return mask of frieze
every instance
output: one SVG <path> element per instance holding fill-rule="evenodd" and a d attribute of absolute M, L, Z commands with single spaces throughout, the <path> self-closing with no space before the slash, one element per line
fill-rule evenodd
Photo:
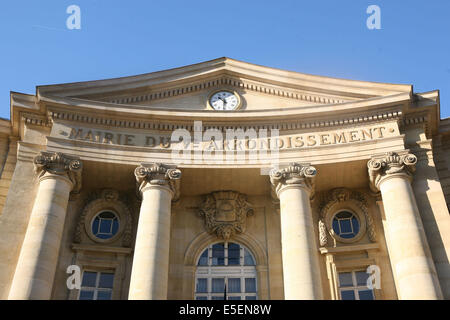
<path fill-rule="evenodd" d="M 229 128 L 230 134 L 226 129 L 224 133 L 217 131 L 223 136 L 222 140 L 204 138 L 200 144 L 202 150 L 212 151 L 221 150 L 225 151 L 230 150 L 246 151 L 257 150 L 266 150 L 276 148 L 280 150 L 299 149 L 322 146 L 330 146 L 377 140 L 400 135 L 396 123 L 385 123 L 381 125 L 354 127 L 348 129 L 292 134 L 283 133 L 278 136 L 273 136 L 273 130 L 245 130 L 238 128 Z M 174 149 L 181 150 L 191 147 L 186 141 L 172 141 L 171 134 L 115 131 L 85 127 L 81 127 L 59 124 L 55 124 L 51 135 L 59 138 L 107 145 L 144 147 L 154 149 Z M 240 130 L 245 134 L 240 136 L 233 136 Z"/>

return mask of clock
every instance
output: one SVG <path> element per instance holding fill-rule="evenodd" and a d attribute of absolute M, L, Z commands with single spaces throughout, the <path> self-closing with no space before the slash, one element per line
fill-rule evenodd
<path fill-rule="evenodd" d="M 208 102 L 210 107 L 215 110 L 222 111 L 229 111 L 236 110 L 240 107 L 241 101 L 240 96 L 235 92 L 227 90 L 220 90 L 212 93 L 209 97 Z"/>

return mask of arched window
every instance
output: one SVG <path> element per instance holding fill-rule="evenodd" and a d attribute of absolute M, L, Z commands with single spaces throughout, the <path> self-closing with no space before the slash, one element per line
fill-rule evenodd
<path fill-rule="evenodd" d="M 196 275 L 195 300 L 257 300 L 257 285 L 255 259 L 248 249 L 238 244 L 230 242 L 212 244 L 206 248 L 198 259 Z"/>

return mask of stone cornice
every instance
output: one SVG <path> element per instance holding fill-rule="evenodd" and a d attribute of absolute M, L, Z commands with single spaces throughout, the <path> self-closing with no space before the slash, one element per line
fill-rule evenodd
<path fill-rule="evenodd" d="M 181 171 L 174 166 L 157 163 L 150 164 L 148 163 L 143 163 L 135 169 L 135 174 L 137 186 L 140 193 L 145 187 L 149 185 L 154 186 L 164 186 L 169 188 L 173 195 L 172 200 L 175 201 L 179 198 L 179 181 L 181 177 Z"/>
<path fill-rule="evenodd" d="M 321 128 L 350 125 L 356 125 L 389 120 L 398 120 L 402 117 L 402 112 L 397 110 L 379 110 L 372 113 L 360 114 L 354 116 L 340 117 L 336 116 L 334 119 L 329 114 L 323 119 L 312 120 L 308 121 L 307 119 L 297 120 L 300 115 L 284 120 L 275 119 L 269 114 L 264 118 L 251 120 L 253 121 L 236 119 L 238 122 L 229 122 L 235 119 L 208 118 L 204 120 L 203 129 L 217 129 L 224 131 L 228 128 L 241 128 L 245 130 L 252 128 L 256 130 L 263 129 L 295 130 Z M 144 129 L 167 131 L 171 131 L 181 128 L 193 131 L 193 122 L 195 119 L 188 121 L 182 116 L 178 117 L 174 116 L 169 120 L 140 120 L 130 117 L 123 117 L 117 118 L 99 114 L 90 114 L 79 112 L 56 110 L 54 111 L 49 111 L 48 116 L 49 120 L 47 122 L 40 118 L 34 118 L 30 116 L 26 118 L 29 123 L 39 124 L 47 126 L 49 122 L 59 120 L 121 128 Z M 197 119 L 202 121 L 202 116 Z"/>
<path fill-rule="evenodd" d="M 209 79 L 214 76 L 232 75 L 240 79 L 244 78 L 250 80 L 272 85 L 285 86 L 299 90 L 306 90 L 321 93 L 331 93 L 342 96 L 368 98 L 366 97 L 388 95 L 403 92 L 412 93 L 412 85 L 403 85 L 350 80 L 319 76 L 261 66 L 224 57 L 216 59 L 182 67 L 139 75 L 112 79 L 54 85 L 36 87 L 38 94 L 52 94 L 68 96 L 83 96 L 99 94 L 105 96 L 114 92 L 126 90 L 135 90 L 139 88 L 170 87 L 200 80 Z"/>
<path fill-rule="evenodd" d="M 417 162 L 417 157 L 413 154 L 405 152 L 389 152 L 383 155 L 374 157 L 367 163 L 371 190 L 378 193 L 380 187 L 380 183 L 386 179 L 396 176 L 401 176 L 410 180 L 412 180 L 412 175 L 415 170 L 415 166 Z"/>
<path fill-rule="evenodd" d="M 35 167 L 35 171 L 38 177 L 41 178 L 47 173 L 53 175 L 65 176 L 70 179 L 73 185 L 72 190 L 73 193 L 78 193 L 81 188 L 81 172 L 83 166 L 81 160 L 77 157 L 66 155 L 62 153 L 49 152 L 41 151 L 34 159 L 33 163 Z"/>
<path fill-rule="evenodd" d="M 165 89 L 153 90 L 150 92 L 143 92 L 139 94 L 126 94 L 111 98 L 102 99 L 102 101 L 118 104 L 128 104 L 149 102 L 201 91 L 207 89 L 217 88 L 221 86 L 226 86 L 243 89 L 264 94 L 297 100 L 310 102 L 314 104 L 336 104 L 348 102 L 355 100 L 350 98 L 344 99 L 335 96 L 315 94 L 299 90 L 288 89 L 273 85 L 267 85 L 234 77 L 227 76 L 224 76 L 213 79 L 209 79 L 189 84 Z"/>

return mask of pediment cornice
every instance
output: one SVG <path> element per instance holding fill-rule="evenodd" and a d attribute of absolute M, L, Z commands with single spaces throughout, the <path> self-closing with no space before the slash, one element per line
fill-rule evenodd
<path fill-rule="evenodd" d="M 272 68 L 252 64 L 227 58 L 217 59 L 187 66 L 135 76 L 93 81 L 44 86 L 37 87 L 37 94 L 54 96 L 87 98 L 95 100 L 102 99 L 119 103 L 129 103 L 133 101 L 149 101 L 160 98 L 189 93 L 200 88 L 206 88 L 218 82 L 264 93 L 324 104 L 329 103 L 337 103 L 360 99 L 412 92 L 412 86 L 341 79 L 312 75 Z"/>

